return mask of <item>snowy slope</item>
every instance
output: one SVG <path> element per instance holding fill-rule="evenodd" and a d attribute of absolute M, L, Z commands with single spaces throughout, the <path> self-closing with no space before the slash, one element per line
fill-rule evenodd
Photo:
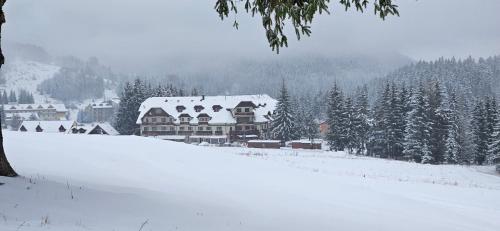
<path fill-rule="evenodd" d="M 202 147 L 138 137 L 85 136 L 5 132 L 6 149 L 12 163 L 25 178 L 8 179 L 0 178 L 6 184 L 0 187 L 0 230 L 135 230 L 145 223 L 143 230 L 407 230 L 497 230 L 500 225 L 500 177 L 489 167 L 434 166 L 367 158 L 358 158 L 340 153 L 305 151 Z"/>
<path fill-rule="evenodd" d="M 46 97 L 40 95 L 37 91 L 37 86 L 45 80 L 50 78 L 59 71 L 60 67 L 52 65 L 39 63 L 34 61 L 26 61 L 16 60 L 3 66 L 1 71 L 6 81 L 6 85 L 2 87 L 8 91 L 13 90 L 17 92 L 20 89 L 24 89 L 29 91 L 33 93 L 35 98 L 35 102 L 41 102 L 45 101 Z"/>

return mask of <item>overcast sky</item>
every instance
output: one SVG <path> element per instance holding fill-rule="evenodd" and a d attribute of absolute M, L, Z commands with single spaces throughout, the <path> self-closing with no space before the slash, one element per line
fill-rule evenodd
<path fill-rule="evenodd" d="M 221 22 L 213 8 L 214 0 L 36 0 L 9 0 L 6 5 L 7 23 L 4 28 L 3 38 L 9 41 L 35 44 L 46 48 L 50 53 L 58 55 L 76 55 L 82 57 L 97 56 L 102 61 L 116 67 L 121 64 L 131 70 L 153 64 L 158 65 L 169 60 L 197 58 L 215 60 L 221 57 L 254 57 L 259 56 L 272 57 L 277 56 L 269 49 L 259 18 L 252 18 L 246 14 L 239 14 L 240 30 L 235 30 L 232 26 L 232 20 Z M 391 17 L 385 21 L 378 19 L 371 11 L 361 14 L 354 11 L 346 12 L 333 0 L 332 7 L 332 14 L 318 17 L 312 27 L 313 35 L 298 42 L 290 42 L 290 47 L 282 51 L 286 55 L 300 54 L 304 52 L 328 54 L 392 51 L 399 52 L 415 59 L 432 59 L 442 56 L 448 57 L 485 56 L 500 54 L 500 0 L 494 0 L 398 0 L 394 1 L 400 6 L 401 17 Z"/>

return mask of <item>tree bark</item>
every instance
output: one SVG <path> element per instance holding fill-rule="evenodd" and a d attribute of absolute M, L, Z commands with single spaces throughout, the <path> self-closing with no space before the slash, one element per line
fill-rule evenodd
<path fill-rule="evenodd" d="M 3 145 L 3 137 L 1 125 L 1 121 L 0 123 L 0 176 L 4 176 L 13 177 L 17 176 L 17 174 L 11 166 L 8 161 L 6 157 L 5 152 Z M 0 0 L 0 41 L 1 39 L 1 28 L 4 23 L 5 23 L 5 16 L 3 11 L 3 7 L 6 1 L 7 0 Z M 0 68 L 4 63 L 5 59 L 1 48 L 1 42 L 0 44 Z"/>

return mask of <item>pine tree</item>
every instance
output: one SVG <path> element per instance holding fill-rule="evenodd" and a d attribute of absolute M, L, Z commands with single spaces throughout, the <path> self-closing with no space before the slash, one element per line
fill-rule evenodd
<path fill-rule="evenodd" d="M 134 81 L 134 86 L 127 82 L 125 86 L 120 98 L 120 103 L 116 117 L 115 124 L 116 129 L 122 134 L 126 135 L 137 134 L 138 124 L 137 126 L 136 121 L 139 115 L 139 108 L 143 101 L 144 102 L 150 93 L 147 89 L 148 89 L 143 83 L 143 82 L 138 79 Z"/>
<path fill-rule="evenodd" d="M 17 101 L 17 99 L 15 91 L 11 91 L 8 99 L 9 99 L 8 101 L 12 103 L 18 102 Z"/>
<path fill-rule="evenodd" d="M 403 146 L 404 148 L 403 153 L 406 158 L 415 160 L 416 162 L 429 163 L 433 161 L 433 160 L 429 146 L 429 136 L 430 126 L 426 109 L 428 108 L 428 101 L 423 84 L 421 82 L 419 88 L 416 92 L 413 93 L 410 103 L 411 110 L 408 114 Z"/>
<path fill-rule="evenodd" d="M 357 154 L 363 154 L 366 148 L 366 144 L 368 140 L 368 136 L 370 128 L 369 119 L 369 109 L 368 94 L 368 90 L 365 84 L 362 89 L 357 89 L 356 105 L 355 103 L 354 127 L 356 140 L 356 144 L 355 146 Z"/>
<path fill-rule="evenodd" d="M 370 131 L 369 145 L 368 154 L 372 156 L 378 156 L 384 158 L 388 157 L 389 151 L 389 133 L 388 135 L 390 110 L 391 89 L 389 83 L 386 83 L 382 91 L 379 95 L 375 104 L 373 115 L 373 125 Z"/>
<path fill-rule="evenodd" d="M 345 117 L 344 112 L 344 100 L 342 91 L 338 87 L 336 82 L 330 92 L 328 101 L 327 122 L 329 126 L 329 131 L 327 135 L 327 139 L 331 150 L 338 151 L 343 151 L 345 148 L 345 140 L 344 121 Z"/>
<path fill-rule="evenodd" d="M 439 81 L 435 81 L 432 85 L 431 89 L 429 93 L 429 106 L 428 110 L 429 114 L 429 120 L 431 124 L 429 147 L 432 153 L 434 163 L 439 163 L 443 162 L 446 150 L 446 139 L 448 132 L 448 125 L 449 107 L 447 104 L 447 97 L 446 93 L 442 88 Z"/>
<path fill-rule="evenodd" d="M 486 157 L 487 162 L 491 164 L 496 159 L 500 158 L 500 120 L 498 117 L 498 110 L 496 100 L 493 96 L 490 100 L 489 107 L 487 107 L 487 113 L 488 135 L 488 144 L 487 159 Z"/>
<path fill-rule="evenodd" d="M 474 149 L 474 162 L 479 165 L 483 164 L 486 160 L 487 153 L 488 149 L 488 128 L 486 114 L 486 110 L 483 101 L 478 101 L 473 111 L 472 116 L 472 129 Z"/>
<path fill-rule="evenodd" d="M 7 95 L 6 91 L 3 91 L 2 98 L 3 101 L 1 102 L 4 104 L 8 104 L 9 102 L 9 97 Z"/>
<path fill-rule="evenodd" d="M 282 141 L 283 143 L 289 141 L 293 138 L 295 123 L 293 115 L 292 107 L 289 94 L 285 84 L 284 79 L 282 85 L 280 93 L 273 118 L 272 127 L 272 133 L 274 138 Z"/>
<path fill-rule="evenodd" d="M 344 101 L 345 106 L 344 104 L 343 122 L 342 129 L 345 133 L 345 140 L 344 142 L 347 149 L 349 153 L 353 153 L 355 148 L 359 145 L 357 145 L 356 128 L 356 123 L 355 110 L 352 99 L 350 97 L 346 97 Z"/>
<path fill-rule="evenodd" d="M 488 163 L 492 163 L 495 161 L 496 161 L 500 160 L 500 120 L 495 124 L 494 131 L 494 132 L 491 137 L 491 143 L 488 147 L 488 157 L 487 159 Z"/>
<path fill-rule="evenodd" d="M 460 153 L 462 149 L 461 144 L 459 141 L 460 129 L 460 121 L 457 103 L 456 96 L 454 92 L 452 92 L 448 100 L 449 109 L 448 118 L 448 124 L 445 145 L 444 162 L 450 164 L 455 164 L 459 162 Z"/>

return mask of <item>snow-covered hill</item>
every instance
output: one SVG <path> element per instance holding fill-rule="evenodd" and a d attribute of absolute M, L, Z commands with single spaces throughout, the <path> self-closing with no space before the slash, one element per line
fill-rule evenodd
<path fill-rule="evenodd" d="M 478 231 L 497 230 L 500 225 L 500 177 L 489 167 L 435 166 L 360 157 L 332 152 L 203 147 L 139 137 L 111 137 L 5 132 L 5 145 L 9 159 L 23 178 L 0 178 L 5 185 L 0 186 L 0 230 L 142 230 L 171 230 L 399 230 L 471 230 Z"/>
<path fill-rule="evenodd" d="M 2 75 L 6 82 L 2 87 L 4 89 L 8 92 L 12 90 L 16 91 L 16 92 L 20 89 L 24 89 L 34 94 L 35 100 L 37 102 L 42 102 L 49 98 L 38 93 L 37 89 L 38 85 L 45 80 L 53 77 L 61 68 L 58 66 L 32 61 L 17 60 L 10 63 L 5 64 L 1 69 Z"/>

